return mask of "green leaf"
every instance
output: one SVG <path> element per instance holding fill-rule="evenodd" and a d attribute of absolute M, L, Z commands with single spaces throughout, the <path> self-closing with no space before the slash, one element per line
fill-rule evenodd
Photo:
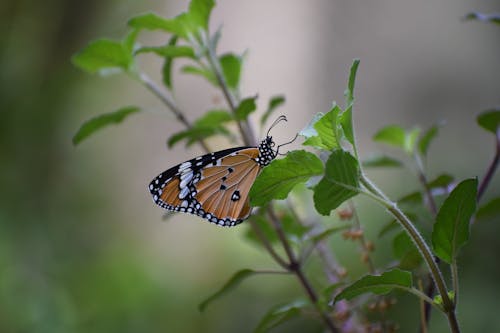
<path fill-rule="evenodd" d="M 430 128 L 422 135 L 418 141 L 418 149 L 420 153 L 424 156 L 426 156 L 430 144 L 438 134 L 439 128 L 436 124 Z"/>
<path fill-rule="evenodd" d="M 227 84 L 230 89 L 236 90 L 239 86 L 241 70 L 243 61 L 242 57 L 236 55 L 231 53 L 229 53 L 221 56 L 219 59 L 225 79 Z"/>
<path fill-rule="evenodd" d="M 440 175 L 428 183 L 427 185 L 430 189 L 441 188 L 445 188 L 449 186 L 454 180 L 454 177 L 448 174 L 445 173 Z"/>
<path fill-rule="evenodd" d="M 416 249 L 411 240 L 405 231 L 402 231 L 396 235 L 393 239 L 393 245 L 392 243 L 394 256 L 399 259 L 403 257 L 407 252 L 411 250 L 412 247 Z"/>
<path fill-rule="evenodd" d="M 497 216 L 500 215 L 500 197 L 498 197 L 491 200 L 487 203 L 483 205 L 479 208 L 477 212 L 476 219 L 481 219 L 492 218 Z"/>
<path fill-rule="evenodd" d="M 495 134 L 499 131 L 500 123 L 500 110 L 498 109 L 493 109 L 482 113 L 477 117 L 477 121 L 480 126 L 486 130 L 491 132 L 496 135 L 498 134 Z"/>
<path fill-rule="evenodd" d="M 418 192 L 412 192 L 402 197 L 398 200 L 398 204 L 405 204 L 414 205 L 418 205 L 423 203 L 423 197 L 422 193 L 417 191 Z"/>
<path fill-rule="evenodd" d="M 334 150 L 331 154 L 326 163 L 325 177 L 315 186 L 313 198 L 316 209 L 321 215 L 329 215 L 332 210 L 337 208 L 341 204 L 348 199 L 358 194 L 359 190 L 359 178 L 360 172 L 357 160 L 348 152 L 340 150 Z"/>
<path fill-rule="evenodd" d="M 190 65 L 187 65 L 182 67 L 182 72 L 184 73 L 202 76 L 215 86 L 219 86 L 215 75 L 211 70 L 194 66 Z"/>
<path fill-rule="evenodd" d="M 331 150 L 335 149 L 339 147 L 338 136 L 337 118 L 340 111 L 342 110 L 336 105 L 334 105 L 331 110 L 316 121 L 313 125 L 313 129 L 306 129 L 301 131 L 301 135 L 313 132 L 314 129 L 315 134 L 309 137 L 304 141 L 303 145 L 313 146 L 317 148 L 327 150 Z"/>
<path fill-rule="evenodd" d="M 291 303 L 274 307 L 266 313 L 254 331 L 254 333 L 265 333 L 277 326 L 289 320 L 299 316 L 301 312 L 301 310 L 309 305 L 307 302 L 301 300 L 299 301 L 295 301 Z"/>
<path fill-rule="evenodd" d="M 172 21 L 159 16 L 153 13 L 145 13 L 132 18 L 128 21 L 128 25 L 134 28 L 141 30 L 143 29 L 148 30 L 161 30 L 171 32 L 176 29 L 172 29 L 173 24 Z"/>
<path fill-rule="evenodd" d="M 323 166 L 321 160 L 311 153 L 301 150 L 289 152 L 284 159 L 274 160 L 271 164 L 264 168 L 255 181 L 249 193 L 251 206 L 261 206 L 265 205 L 274 199 L 285 199 L 293 188 L 297 184 L 306 182 L 312 176 L 320 175 L 323 171 Z"/>
<path fill-rule="evenodd" d="M 477 12 L 472 12 L 467 14 L 464 18 L 466 20 L 477 20 L 483 22 L 488 22 L 496 24 L 500 24 L 500 15 L 498 14 L 484 14 Z"/>
<path fill-rule="evenodd" d="M 224 285 L 223 287 L 200 303 L 198 306 L 199 312 L 203 312 L 209 304 L 223 296 L 235 288 L 245 279 L 249 277 L 261 273 L 250 269 L 242 269 L 234 274 Z"/>
<path fill-rule="evenodd" d="M 226 110 L 213 110 L 208 112 L 203 116 L 195 121 L 190 129 L 179 132 L 171 136 L 167 143 L 170 148 L 182 140 L 187 139 L 186 145 L 189 146 L 196 142 L 218 134 L 229 135 L 229 131 L 222 125 L 225 123 L 233 120 L 233 117 Z"/>
<path fill-rule="evenodd" d="M 348 82 L 348 86 L 344 94 L 346 99 L 346 104 L 345 108 L 347 109 L 352 106 L 352 105 L 354 101 L 354 91 L 356 75 L 357 71 L 360 61 L 359 59 L 354 59 L 352 64 L 351 66 L 349 78 Z"/>
<path fill-rule="evenodd" d="M 191 20 L 195 26 L 200 27 L 207 32 L 208 28 L 209 20 L 211 12 L 216 3 L 212 0 L 192 0 L 189 6 L 188 12 Z"/>
<path fill-rule="evenodd" d="M 287 238 L 292 242 L 301 244 L 304 237 L 310 230 L 312 226 L 307 226 L 302 224 L 298 221 L 296 219 L 293 215 L 287 212 L 282 212 L 280 217 L 282 225 L 283 230 Z"/>
<path fill-rule="evenodd" d="M 257 107 L 256 102 L 257 96 L 254 97 L 246 98 L 242 100 L 238 106 L 235 111 L 235 116 L 237 120 L 243 120 L 247 119 L 249 115 L 255 111 Z"/>
<path fill-rule="evenodd" d="M 469 230 L 470 220 L 476 209 L 477 179 L 468 179 L 463 181 L 452 191 L 439 210 L 433 230 L 432 235 L 432 243 L 435 252 L 444 262 L 451 263 L 457 255 L 459 248 L 467 242 L 469 235 Z"/>
<path fill-rule="evenodd" d="M 380 230 L 378 234 L 378 238 L 382 237 L 395 230 L 401 230 L 401 227 L 399 223 L 394 219 L 392 219 L 383 226 Z M 413 222 L 417 220 L 417 216 L 413 213 L 404 211 L 405 215 Z"/>
<path fill-rule="evenodd" d="M 162 69 L 162 79 L 165 86 L 170 90 L 172 89 L 172 69 L 174 57 L 166 56 L 165 55 L 164 62 Z M 175 46 L 178 40 L 178 36 L 172 36 L 168 42 L 168 46 Z"/>
<path fill-rule="evenodd" d="M 396 258 L 400 259 L 399 268 L 411 270 L 419 266 L 422 261 L 422 258 L 420 254 L 414 244 L 409 237 L 406 232 L 402 231 L 394 237 L 393 242 L 393 252 Z"/>
<path fill-rule="evenodd" d="M 135 45 L 135 44 L 139 31 L 138 29 L 131 29 L 122 42 L 122 44 L 129 55 L 134 53 Z"/>
<path fill-rule="evenodd" d="M 154 53 L 163 57 L 175 58 L 176 57 L 185 57 L 193 59 L 195 58 L 195 54 L 192 48 L 188 46 L 165 45 L 165 46 L 146 47 L 142 47 L 137 50 L 135 54 L 146 53 Z"/>
<path fill-rule="evenodd" d="M 192 32 L 196 30 L 191 21 L 188 13 L 183 13 L 172 19 L 166 19 L 159 16 L 153 13 L 147 13 L 132 18 L 129 20 L 128 25 L 134 28 L 141 30 L 160 30 L 171 33 L 182 38 L 187 39 Z"/>
<path fill-rule="evenodd" d="M 211 11 L 214 5 L 214 0 L 191 0 L 188 11 L 179 15 L 172 19 L 165 19 L 153 13 L 147 13 L 132 18 L 128 21 L 129 26 L 139 29 L 154 30 L 162 30 L 173 34 L 188 40 L 193 36 L 199 36 L 199 30 L 208 31 L 208 23 Z"/>
<path fill-rule="evenodd" d="M 345 97 L 345 111 L 340 114 L 339 121 L 344 133 L 346 140 L 350 142 L 352 146 L 355 146 L 353 125 L 352 122 L 352 109 L 354 101 L 354 93 L 355 83 L 357 71 L 360 61 L 359 59 L 354 59 L 351 67 L 350 72 L 347 89 L 344 93 Z"/>
<path fill-rule="evenodd" d="M 378 156 L 373 156 L 369 158 L 362 162 L 363 166 L 366 167 L 400 167 L 404 164 L 400 161 L 391 157 L 384 155 L 376 155 Z"/>
<path fill-rule="evenodd" d="M 350 300 L 351 299 L 362 294 L 369 292 L 379 295 L 387 294 L 394 289 L 398 288 L 403 289 L 407 289 L 412 287 L 412 276 L 410 272 L 396 269 L 384 272 L 380 275 L 367 275 L 347 287 L 335 297 L 334 302 L 344 299 Z"/>
<path fill-rule="evenodd" d="M 232 116 L 228 111 L 224 110 L 212 110 L 207 112 L 200 118 L 195 121 L 193 125 L 196 127 L 209 127 L 218 126 L 224 123 L 234 120 Z"/>
<path fill-rule="evenodd" d="M 267 241 L 272 244 L 276 243 L 279 239 L 274 229 L 269 222 L 261 213 L 261 210 L 256 214 L 252 214 L 250 218 L 252 221 L 261 232 L 264 236 Z M 253 227 L 249 228 L 245 235 L 246 238 L 261 247 L 263 246 L 262 241 L 254 231 Z"/>
<path fill-rule="evenodd" d="M 409 154 L 412 154 L 415 150 L 420 133 L 420 129 L 419 128 L 415 128 L 406 133 L 405 140 L 404 150 Z"/>
<path fill-rule="evenodd" d="M 76 145 L 100 129 L 107 126 L 120 123 L 127 117 L 132 114 L 140 111 L 139 107 L 132 106 L 128 106 L 130 107 L 125 107 L 113 112 L 100 115 L 89 120 L 83 124 L 73 138 L 73 144 Z"/>
<path fill-rule="evenodd" d="M 285 100 L 284 96 L 278 95 L 280 96 L 276 96 L 272 97 L 270 101 L 267 109 L 261 118 L 260 121 L 261 126 L 263 126 L 266 122 L 270 116 L 280 105 L 284 104 Z"/>
<path fill-rule="evenodd" d="M 354 147 L 355 145 L 354 137 L 354 133 L 352 121 L 352 105 L 345 110 L 345 111 L 341 113 L 339 117 L 339 121 L 343 131 L 345 137 L 350 144 Z"/>
<path fill-rule="evenodd" d="M 417 144 L 417 141 L 420 133 L 420 129 L 416 128 L 412 129 L 407 132 L 401 127 L 397 125 L 390 125 L 385 127 L 380 130 L 374 135 L 373 140 L 379 142 L 394 146 L 399 148 L 403 150 L 408 154 L 412 154 Z"/>
<path fill-rule="evenodd" d="M 132 54 L 128 49 L 129 45 L 125 45 L 120 42 L 107 39 L 100 39 L 91 42 L 82 50 L 75 54 L 72 58 L 72 63 L 79 68 L 90 73 L 96 73 L 105 74 L 123 71 L 129 71 L 133 65 L 133 58 Z"/>
<path fill-rule="evenodd" d="M 390 125 L 381 129 L 374 135 L 373 140 L 379 142 L 398 147 L 399 148 L 404 149 L 405 145 L 406 134 L 404 129 L 397 125 Z"/>
<path fill-rule="evenodd" d="M 400 230 L 401 228 L 400 224 L 394 219 L 392 219 L 384 225 L 381 229 L 378 234 L 379 239 L 392 231 L 396 230 Z M 409 217 L 411 221 L 412 220 L 413 221 L 414 220 Z"/>

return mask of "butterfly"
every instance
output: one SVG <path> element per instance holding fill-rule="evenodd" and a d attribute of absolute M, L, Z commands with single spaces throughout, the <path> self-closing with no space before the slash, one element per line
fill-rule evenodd
<path fill-rule="evenodd" d="M 244 221 L 251 213 L 248 194 L 256 178 L 264 167 L 271 163 L 279 153 L 280 144 L 274 151 L 275 143 L 268 132 L 280 121 L 286 120 L 286 116 L 280 116 L 269 129 L 265 137 L 257 147 L 246 146 L 227 149 L 211 153 L 191 159 L 175 166 L 163 172 L 153 179 L 149 185 L 149 190 L 155 203 L 161 207 L 171 211 L 189 213 L 202 217 L 210 222 L 223 226 L 234 226 Z"/>

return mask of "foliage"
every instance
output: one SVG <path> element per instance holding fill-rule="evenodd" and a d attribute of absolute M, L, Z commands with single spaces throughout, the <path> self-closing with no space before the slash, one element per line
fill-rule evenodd
<path fill-rule="evenodd" d="M 263 208 L 250 219 L 252 230 L 247 237 L 266 251 L 284 271 L 295 276 L 304 289 L 307 300 L 299 299 L 273 307 L 256 327 L 256 332 L 264 332 L 290 319 L 313 312 L 331 332 L 336 332 L 340 324 L 336 304 L 366 293 L 385 294 L 397 289 L 413 294 L 442 312 L 449 321 L 451 332 L 459 332 L 455 310 L 458 297 L 458 273 L 456 266 L 458 251 L 470 237 L 470 226 L 476 212 L 476 205 L 496 168 L 493 163 L 489 173 L 479 185 L 477 179 L 466 179 L 452 189 L 454 177 L 444 173 L 430 182 L 427 178 L 424 161 L 441 125 L 435 125 L 425 130 L 415 127 L 409 129 L 393 124 L 380 129 L 373 137 L 373 141 L 399 149 L 408 161 L 403 161 L 384 154 L 362 162 L 358 152 L 353 122 L 355 81 L 360 61 L 355 58 L 350 69 L 343 107 L 334 102 L 329 112 L 316 114 L 311 121 L 299 134 L 305 139 L 302 144 L 313 151 L 295 150 L 264 168 L 250 190 L 250 203 Z M 169 148 L 184 140 L 187 146 L 197 143 L 206 148 L 204 140 L 221 135 L 234 139 L 230 125 L 237 125 L 241 141 L 246 145 L 254 141 L 249 123 L 257 110 L 257 96 L 242 97 L 240 89 L 245 57 L 234 53 L 217 54 L 217 45 L 221 35 L 220 29 L 212 34 L 209 30 L 209 21 L 214 2 L 210 0 L 192 0 L 187 11 L 170 20 L 151 13 L 142 14 L 129 20 L 129 33 L 120 41 L 100 39 L 90 43 L 73 57 L 73 64 L 86 72 L 104 75 L 123 73 L 142 84 L 161 99 L 186 128 L 167 139 Z M 346 240 L 359 242 L 369 274 L 351 283 L 340 269 L 319 254 L 318 258 L 327 269 L 336 272 L 336 282 L 322 286 L 328 292 L 320 295 L 306 275 L 308 260 L 328 243 L 329 239 L 340 230 Z M 176 105 L 172 96 L 172 61 L 182 57 L 190 62 L 181 71 L 206 80 L 221 91 L 227 101 L 227 109 L 210 109 L 195 121 L 188 121 L 184 112 Z M 391 221 L 381 227 L 380 236 L 386 236 L 396 229 L 401 230 L 393 238 L 394 261 L 375 268 L 370 256 L 375 247 L 365 236 L 352 199 L 359 194 L 366 196 L 386 209 L 392 216 Z M 416 171 L 423 190 L 410 192 L 398 201 L 392 201 L 365 173 L 364 167 L 406 167 L 410 164 Z M 140 110 L 135 107 L 127 107 L 92 119 L 83 125 L 73 139 L 76 145 L 100 128 L 123 121 L 129 115 Z M 144 53 L 150 53 L 163 59 L 163 84 L 169 93 L 163 93 L 138 67 L 136 58 Z M 200 304 L 200 311 L 239 285 L 241 281 L 262 271 L 245 268 L 234 274 L 222 288 Z M 136 40 L 140 31 L 160 31 L 169 35 L 168 43 L 157 46 L 139 46 Z M 499 110 L 491 110 L 478 117 L 478 124 L 498 138 L 500 122 Z M 318 214 L 303 216 L 290 203 L 296 192 L 310 197 Z M 262 127 L 277 108 L 285 102 L 285 98 L 279 95 L 271 98 L 259 121 Z M 413 286 L 412 280 L 422 280 L 427 277 L 435 285 L 438 295 L 427 294 Z M 432 251 L 423 232 L 419 219 L 423 214 L 432 221 Z M 452 288 L 434 259 L 436 255 L 452 270 Z M 479 216 L 498 215 L 494 200 L 479 209 Z M 362 313 L 351 318 L 356 327 L 361 328 L 370 317 Z M 335 209 L 340 219 L 347 221 L 348 225 L 336 225 L 330 215 Z M 484 16 L 469 14 L 468 19 L 486 20 Z M 436 199 L 444 200 L 441 208 L 437 208 Z M 273 203 L 272 199 L 290 201 Z M 359 303 L 350 303 L 354 308 Z M 283 251 L 275 250 L 279 245 Z M 487 19 L 496 22 L 495 17 Z"/>

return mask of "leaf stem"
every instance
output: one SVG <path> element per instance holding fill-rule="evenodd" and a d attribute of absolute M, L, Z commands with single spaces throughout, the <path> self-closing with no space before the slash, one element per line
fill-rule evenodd
<path fill-rule="evenodd" d="M 424 293 L 420 290 L 413 287 L 411 288 L 401 288 L 413 294 L 418 297 L 423 301 L 441 311 L 443 311 L 444 310 L 429 297 Z"/>
<path fill-rule="evenodd" d="M 397 204 L 389 200 L 387 196 L 362 173 L 361 174 L 360 181 L 367 190 L 382 199 L 376 201 L 380 202 L 392 214 L 405 230 L 413 241 L 421 254 L 429 269 L 435 284 L 443 301 L 443 308 L 447 315 L 451 330 L 455 333 L 460 332 L 455 313 L 455 306 L 449 297 L 446 285 L 441 271 L 435 261 L 432 252 L 419 232 L 405 214 L 400 209 Z"/>

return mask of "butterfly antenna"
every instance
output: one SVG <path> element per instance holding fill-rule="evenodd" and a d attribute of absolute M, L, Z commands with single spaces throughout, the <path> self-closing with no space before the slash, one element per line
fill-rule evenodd
<path fill-rule="evenodd" d="M 284 154 L 280 154 L 279 152 L 279 148 L 286 145 L 293 143 L 297 138 L 298 137 L 298 133 L 297 133 L 294 138 L 290 141 L 279 145 L 277 146 L 276 153 L 280 155 L 286 155 Z"/>
<path fill-rule="evenodd" d="M 283 115 L 282 115 L 278 117 L 272 124 L 269 128 L 267 132 L 266 136 L 269 136 L 269 134 L 272 128 L 276 126 L 279 122 L 283 121 L 287 121 L 287 118 Z"/>

